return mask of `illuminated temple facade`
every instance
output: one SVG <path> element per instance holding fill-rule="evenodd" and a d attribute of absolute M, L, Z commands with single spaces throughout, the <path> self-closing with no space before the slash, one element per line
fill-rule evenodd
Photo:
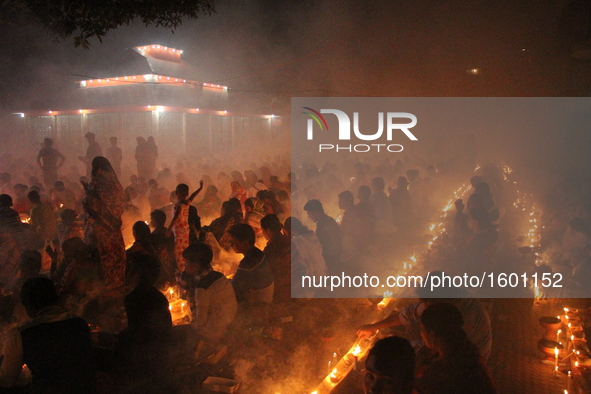
<path fill-rule="evenodd" d="M 156 45 L 128 48 L 118 63 L 109 71 L 97 78 L 78 81 L 79 86 L 68 99 L 67 108 L 50 108 L 19 112 L 31 141 L 40 141 L 47 136 L 57 139 L 62 149 L 84 150 L 84 134 L 90 132 L 95 133 L 100 144 L 106 149 L 110 136 L 118 137 L 120 147 L 125 150 L 135 148 L 137 136 L 154 136 L 162 156 L 192 153 L 206 153 L 213 148 L 218 152 L 239 145 L 248 139 L 263 138 L 279 125 L 280 119 L 272 114 L 255 114 L 241 111 L 232 106 L 227 86 L 202 81 L 196 68 L 182 60 L 182 50 Z"/>

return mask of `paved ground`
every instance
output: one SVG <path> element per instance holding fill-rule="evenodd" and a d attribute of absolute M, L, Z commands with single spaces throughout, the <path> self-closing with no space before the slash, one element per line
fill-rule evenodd
<path fill-rule="evenodd" d="M 553 365 L 541 364 L 541 354 L 537 348 L 537 343 L 542 337 L 543 331 L 538 322 L 538 317 L 546 315 L 557 316 L 564 306 L 559 300 L 548 300 L 534 307 L 532 300 L 522 299 L 499 299 L 494 302 L 493 313 L 493 350 L 489 364 L 490 369 L 498 389 L 499 393 L 521 393 L 562 394 L 566 388 L 566 375 L 561 375 L 557 378 L 553 373 Z M 585 300 L 578 300 L 584 305 L 575 305 L 580 307 L 584 306 Z M 576 393 L 576 390 L 571 389 L 570 393 Z"/>

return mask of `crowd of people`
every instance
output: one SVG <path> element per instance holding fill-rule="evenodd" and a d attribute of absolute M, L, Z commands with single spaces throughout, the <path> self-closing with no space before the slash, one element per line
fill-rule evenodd
<path fill-rule="evenodd" d="M 154 138 L 138 137 L 134 159 L 138 165 L 124 182 L 124 156 L 114 136 L 104 154 L 93 133 L 87 133 L 87 154 L 79 157 L 86 170 L 80 174 L 74 164 L 67 175 L 61 169 L 68 160 L 47 137 L 37 157 L 38 168 L 18 160 L 2 160 L 0 178 L 0 285 L 7 302 L 0 303 L 2 320 L 14 328 L 4 337 L 4 359 L 0 368 L 0 386 L 16 386 L 22 365 L 26 363 L 33 376 L 32 385 L 45 392 L 92 392 L 100 386 L 88 386 L 97 370 L 117 380 L 119 387 L 146 392 L 171 383 L 165 371 L 181 361 L 214 353 L 234 335 L 268 325 L 275 310 L 298 306 L 297 298 L 335 296 L 326 289 L 302 287 L 301 277 L 332 275 L 374 268 L 378 273 L 389 272 L 392 257 L 406 253 L 420 243 L 426 226 L 454 186 L 460 169 L 470 167 L 451 162 L 425 166 L 408 158 L 392 163 L 387 159 L 342 164 L 327 162 L 321 169 L 309 162 L 292 169 L 287 157 L 269 158 L 259 163 L 231 165 L 217 161 L 178 162 L 176 173 L 160 163 Z M 367 359 L 364 383 L 367 393 L 431 393 L 495 392 L 486 368 L 492 345 L 490 306 L 457 289 L 440 294 L 418 294 L 419 301 L 381 320 L 358 328 L 359 337 L 368 338 L 391 327 L 406 326 L 409 340 L 391 336 L 376 342 Z M 462 273 L 491 271 L 498 266 L 499 233 L 508 203 L 502 171 L 495 165 L 486 165 L 470 181 L 472 188 L 466 201 L 457 199 L 450 232 L 423 257 L 426 268 Z M 109 354 L 92 350 L 89 327 L 106 326 L 104 317 L 120 298 L 125 318 L 111 329 L 118 332 L 118 346 Z M 565 241 L 565 255 L 560 264 L 576 267 L 591 248 L 585 221 L 572 219 Z M 188 302 L 190 329 L 179 336 L 175 331 L 165 290 L 176 286 L 182 299 Z"/>

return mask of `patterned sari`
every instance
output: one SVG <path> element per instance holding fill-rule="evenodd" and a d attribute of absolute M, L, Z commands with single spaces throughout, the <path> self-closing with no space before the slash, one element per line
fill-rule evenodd
<path fill-rule="evenodd" d="M 111 289 L 122 286 L 125 280 L 126 263 L 124 242 L 121 231 L 121 216 L 124 210 L 124 191 L 112 167 L 106 158 L 100 156 L 93 159 L 91 182 L 85 187 L 86 195 L 83 201 L 83 206 L 87 217 L 85 223 L 84 240 L 86 244 L 97 249 L 99 253 L 103 275 L 107 288 Z"/>

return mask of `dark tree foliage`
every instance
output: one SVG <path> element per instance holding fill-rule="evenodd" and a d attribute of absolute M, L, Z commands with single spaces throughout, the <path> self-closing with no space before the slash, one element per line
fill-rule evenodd
<path fill-rule="evenodd" d="M 183 19 L 195 19 L 203 15 L 211 15 L 215 10 L 213 0 L 0 0 L 0 10 L 2 22 L 10 22 L 15 14 L 20 14 L 20 20 L 23 15 L 34 20 L 47 29 L 51 35 L 58 39 L 63 39 L 73 36 L 75 46 L 89 47 L 89 38 L 96 38 L 100 41 L 107 32 L 120 26 L 128 25 L 134 20 L 140 19 L 144 24 L 173 30 L 182 24 Z"/>

